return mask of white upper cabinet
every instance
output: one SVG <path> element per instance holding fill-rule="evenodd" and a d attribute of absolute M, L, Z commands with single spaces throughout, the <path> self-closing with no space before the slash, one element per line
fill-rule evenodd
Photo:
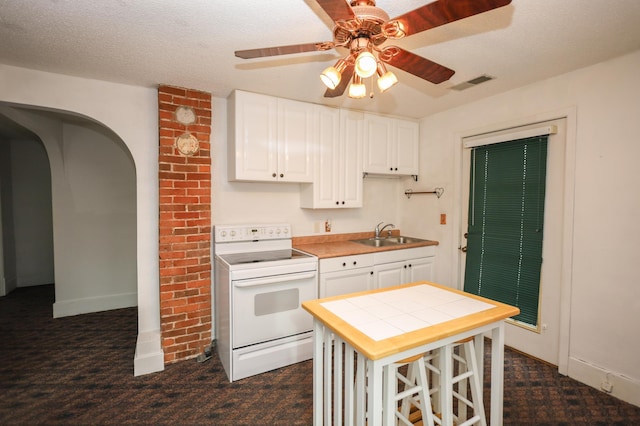
<path fill-rule="evenodd" d="M 417 175 L 419 168 L 419 123 L 414 121 L 365 113 L 364 122 L 364 172 L 375 174 L 400 175 Z"/>
<path fill-rule="evenodd" d="M 364 113 L 327 107 L 319 107 L 318 143 L 316 157 L 314 184 L 302 185 L 301 192 L 301 207 L 318 209 L 323 208 L 357 208 L 363 206 L 362 162 L 363 154 L 363 127 Z"/>
<path fill-rule="evenodd" d="M 234 90 L 228 101 L 228 180 L 283 182 L 313 182 L 314 154 L 318 121 L 318 112 L 316 105 Z"/>

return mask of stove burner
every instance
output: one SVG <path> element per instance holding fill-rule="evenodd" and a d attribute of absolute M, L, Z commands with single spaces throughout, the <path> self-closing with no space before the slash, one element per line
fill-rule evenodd
<path fill-rule="evenodd" d="M 227 254 L 220 256 L 230 265 L 237 265 L 253 263 L 271 262 L 276 261 L 289 260 L 310 257 L 310 256 L 294 249 L 287 249 L 285 250 L 278 250 L 258 252 L 238 253 Z"/>

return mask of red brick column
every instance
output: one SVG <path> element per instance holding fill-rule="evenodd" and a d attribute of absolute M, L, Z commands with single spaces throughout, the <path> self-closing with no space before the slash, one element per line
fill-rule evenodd
<path fill-rule="evenodd" d="M 210 141 L 211 125 L 211 94 L 188 89 L 160 85 L 158 90 L 159 110 L 159 228 L 160 300 L 161 330 L 165 364 L 195 357 L 211 342 L 211 207 L 210 189 L 211 177 Z M 180 111 L 185 114 L 176 114 L 178 107 L 189 107 Z"/>

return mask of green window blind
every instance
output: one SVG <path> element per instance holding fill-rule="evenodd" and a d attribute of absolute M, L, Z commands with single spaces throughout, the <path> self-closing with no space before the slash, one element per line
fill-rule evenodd
<path fill-rule="evenodd" d="M 514 320 L 536 327 L 538 319 L 539 296 L 542 253 L 547 148 L 548 135 L 472 148 L 471 157 L 471 170 L 467 251 L 464 287 L 465 291 L 518 307 L 522 311 Z"/>

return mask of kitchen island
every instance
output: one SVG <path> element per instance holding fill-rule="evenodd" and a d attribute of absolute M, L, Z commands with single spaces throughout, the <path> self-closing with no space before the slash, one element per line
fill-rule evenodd
<path fill-rule="evenodd" d="M 478 365 L 483 366 L 482 333 L 490 332 L 492 339 L 491 366 L 491 425 L 502 425 L 502 414 L 504 343 L 504 320 L 519 313 L 518 308 L 425 281 L 409 284 L 303 302 L 303 306 L 314 318 L 314 425 L 335 424 L 348 424 L 390 425 L 395 423 L 393 400 L 394 382 L 387 379 L 383 391 L 383 377 L 389 377 L 390 365 L 403 359 L 442 348 L 446 357 L 455 342 L 472 337 L 476 340 Z M 440 400 L 443 425 L 452 426 L 453 418 L 450 399 L 445 394 Z M 443 370 L 441 374 L 441 384 L 446 394 L 450 387 L 452 372 Z M 400 314 L 392 317 L 376 314 L 388 310 L 401 310 Z"/>

